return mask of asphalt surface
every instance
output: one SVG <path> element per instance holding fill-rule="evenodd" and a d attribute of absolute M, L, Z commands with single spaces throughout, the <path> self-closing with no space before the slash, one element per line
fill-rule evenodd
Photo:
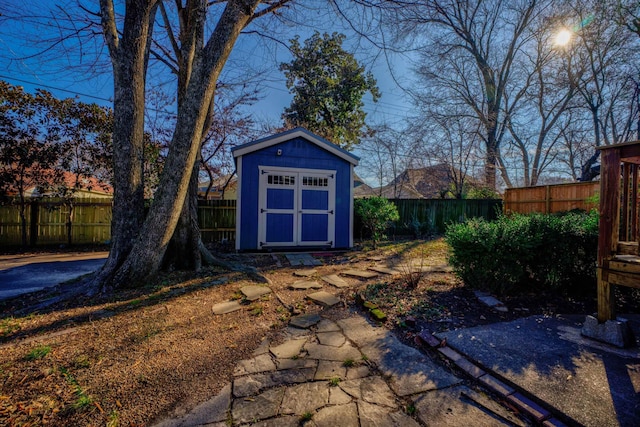
<path fill-rule="evenodd" d="M 105 262 L 108 252 L 63 253 L 12 255 L 0 255 L 0 300 L 17 296 L 23 294 L 38 291 L 76 278 L 93 272 L 100 268 Z"/>

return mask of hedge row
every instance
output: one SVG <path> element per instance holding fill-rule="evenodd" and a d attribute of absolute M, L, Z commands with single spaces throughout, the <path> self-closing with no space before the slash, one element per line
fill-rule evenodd
<path fill-rule="evenodd" d="M 501 295 L 548 289 L 561 292 L 586 293 L 595 289 L 598 230 L 598 214 L 594 211 L 590 213 L 575 212 L 547 215 L 542 214 L 502 216 L 491 222 L 480 219 L 473 219 L 461 224 L 453 224 L 447 229 L 446 239 L 452 251 L 449 261 L 457 274 L 467 285 Z"/>

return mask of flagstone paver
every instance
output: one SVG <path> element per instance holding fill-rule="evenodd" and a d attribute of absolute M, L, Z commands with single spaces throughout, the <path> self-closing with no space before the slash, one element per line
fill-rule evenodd
<path fill-rule="evenodd" d="M 372 324 L 359 315 L 334 322 L 315 313 L 293 317 L 291 323 L 298 321 L 297 327 L 288 327 L 283 331 L 284 343 L 272 346 L 265 338 L 251 359 L 239 361 L 234 371 L 233 381 L 217 396 L 182 418 L 163 422 L 162 427 L 210 426 L 221 427 L 226 423 L 242 426 L 278 427 L 299 426 L 303 413 L 312 415 L 305 427 L 385 427 L 389 426 L 416 427 L 422 425 L 501 425 L 509 414 L 494 415 L 500 411 L 482 409 L 491 406 L 486 401 L 473 406 L 474 399 L 464 401 L 460 395 L 470 396 L 474 391 L 459 385 L 460 379 L 444 370 L 419 351 L 400 342 L 390 331 Z M 415 405 L 418 421 L 405 413 L 403 407 L 411 402 Z M 355 366 L 344 366 L 347 360 Z M 451 417 L 450 412 L 461 418 Z"/>
<path fill-rule="evenodd" d="M 299 358 L 297 359 L 277 359 L 275 363 L 276 363 L 278 370 L 297 369 L 306 368 L 317 368 L 319 360 L 314 359 Z"/>
<path fill-rule="evenodd" d="M 327 307 L 331 307 L 341 302 L 339 298 L 332 294 L 325 291 L 320 291 L 307 295 L 307 299 L 308 298 L 320 305 Z"/>
<path fill-rule="evenodd" d="M 258 395 L 251 399 L 235 399 L 232 405 L 232 414 L 234 421 L 242 423 L 265 419 L 275 416 L 278 412 L 285 391 L 285 387 L 279 388 L 268 390 Z"/>
<path fill-rule="evenodd" d="M 319 410 L 317 414 L 313 417 L 313 421 L 317 427 L 334 427 L 338 426 L 343 427 L 359 427 L 357 408 L 355 403 L 350 403 L 344 405 L 328 406 Z"/>
<path fill-rule="evenodd" d="M 261 374 L 253 374 L 236 378 L 233 385 L 233 395 L 236 397 L 242 397 L 253 396 L 263 390 L 277 386 L 284 385 L 302 383 L 312 381 L 314 377 L 316 368 L 303 368 L 301 369 L 294 369 L 282 370 L 271 373 Z"/>
<path fill-rule="evenodd" d="M 337 332 L 341 331 L 340 327 L 336 323 L 331 320 L 327 319 L 321 319 L 319 323 L 317 325 L 317 331 L 318 333 L 329 332 Z"/>
<path fill-rule="evenodd" d="M 369 377 L 345 381 L 340 383 L 339 385 L 341 389 L 358 400 L 363 400 L 370 403 L 395 408 L 397 407 L 395 400 L 395 396 L 385 381 L 379 376 L 373 376 Z"/>
<path fill-rule="evenodd" d="M 316 314 L 312 313 L 313 314 L 308 314 L 295 316 L 290 319 L 289 324 L 296 327 L 301 329 L 305 329 L 317 324 L 322 320 L 320 316 Z"/>
<path fill-rule="evenodd" d="M 327 382 L 311 382 L 294 386 L 287 388 L 284 396 L 283 403 L 280 409 L 280 413 L 285 414 L 294 414 L 301 415 L 307 412 L 312 412 L 328 404 L 329 398 L 329 386 Z"/>
<path fill-rule="evenodd" d="M 309 277 L 315 274 L 317 274 L 317 270 L 315 269 L 303 269 L 305 270 L 299 269 L 301 270 L 297 270 L 292 273 L 296 276 L 301 277 Z"/>
<path fill-rule="evenodd" d="M 318 368 L 315 375 L 314 380 L 328 380 L 334 378 L 338 378 L 342 379 L 346 378 L 347 368 L 343 364 L 343 362 L 332 361 L 320 360 L 318 364 Z"/>
<path fill-rule="evenodd" d="M 377 277 L 379 274 L 376 272 L 361 270 L 352 269 L 348 269 L 348 270 L 341 271 L 340 274 L 345 275 L 366 279 Z"/>
<path fill-rule="evenodd" d="M 245 297 L 248 301 L 253 301 L 259 298 L 264 295 L 268 294 L 272 292 L 270 288 L 266 286 L 250 285 L 249 286 L 245 286 L 240 289 L 240 291 Z"/>
<path fill-rule="evenodd" d="M 269 348 L 271 353 L 278 358 L 290 358 L 297 357 L 300 353 L 303 347 L 306 342 L 306 338 L 299 338 L 301 339 L 290 340 L 278 346 Z"/>
<path fill-rule="evenodd" d="M 346 339 L 344 335 L 340 332 L 320 332 L 316 334 L 320 344 L 325 345 L 336 347 L 340 347 L 345 343 Z"/>
<path fill-rule="evenodd" d="M 270 355 L 265 353 L 248 360 L 243 360 L 239 362 L 234 371 L 234 376 L 238 376 L 261 372 L 271 371 L 276 370 L 276 365 Z"/>
<path fill-rule="evenodd" d="M 336 287 L 341 288 L 349 287 L 350 285 L 343 279 L 336 274 L 332 274 L 330 275 L 322 276 L 322 280 Z"/>
<path fill-rule="evenodd" d="M 308 357 L 320 360 L 338 361 L 343 362 L 347 360 L 360 360 L 362 356 L 360 352 L 357 348 L 346 345 L 339 348 L 312 343 L 308 343 L 304 346 L 308 353 Z"/>
<path fill-rule="evenodd" d="M 299 280 L 288 286 L 292 289 L 299 290 L 318 289 L 322 288 L 322 286 L 319 282 L 315 281 L 305 280 Z"/>
<path fill-rule="evenodd" d="M 217 315 L 227 314 L 241 309 L 242 307 L 238 301 L 229 301 L 216 304 L 212 307 L 213 313 Z"/>
<path fill-rule="evenodd" d="M 406 396 L 417 393 L 450 386 L 462 382 L 459 378 L 447 372 L 416 349 L 403 344 L 389 331 L 383 328 L 374 328 L 363 317 L 352 317 L 338 322 L 348 339 L 355 343 L 370 360 L 374 361 L 382 374 L 388 377 L 391 388 L 400 396 Z"/>

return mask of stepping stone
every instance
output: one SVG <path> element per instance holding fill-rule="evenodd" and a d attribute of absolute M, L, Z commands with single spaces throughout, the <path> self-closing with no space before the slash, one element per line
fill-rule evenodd
<path fill-rule="evenodd" d="M 301 315 L 290 318 L 289 324 L 298 328 L 304 329 L 308 329 L 310 327 L 315 325 L 323 319 L 317 314 L 304 314 L 306 315 Z"/>
<path fill-rule="evenodd" d="M 214 314 L 219 315 L 230 313 L 241 309 L 242 307 L 238 301 L 229 301 L 220 303 L 213 306 L 212 309 Z"/>
<path fill-rule="evenodd" d="M 265 286 L 249 285 L 250 286 L 245 286 L 240 289 L 240 291 L 245 297 L 248 301 L 253 301 L 259 298 L 264 295 L 268 294 L 272 292 L 270 288 Z"/>
<path fill-rule="evenodd" d="M 367 257 L 367 260 L 376 261 L 381 261 L 385 259 L 385 257 L 383 256 L 371 256 Z"/>
<path fill-rule="evenodd" d="M 378 273 L 369 271 L 350 269 L 351 270 L 346 270 L 341 272 L 340 274 L 357 277 L 359 278 L 366 279 L 372 278 L 378 276 Z"/>
<path fill-rule="evenodd" d="M 379 273 L 391 275 L 397 275 L 403 273 L 400 271 L 395 269 L 382 266 L 372 266 L 367 269 L 372 270 Z"/>
<path fill-rule="evenodd" d="M 292 283 L 294 284 L 289 285 L 289 288 L 297 290 L 319 289 L 322 288 L 322 285 L 316 281 L 307 281 L 302 280 Z"/>
<path fill-rule="evenodd" d="M 475 294 L 479 301 L 480 301 L 489 307 L 497 311 L 502 312 L 508 312 L 508 308 L 500 301 L 494 297 L 484 292 L 478 291 L 474 291 Z"/>
<path fill-rule="evenodd" d="M 317 270 L 313 269 L 309 269 L 307 270 L 298 270 L 294 271 L 293 275 L 300 277 L 309 277 L 317 273 Z"/>
<path fill-rule="evenodd" d="M 298 253 L 294 254 L 285 254 L 285 256 L 289 262 L 293 266 L 318 266 L 322 265 L 322 262 L 316 259 L 308 253 Z"/>
<path fill-rule="evenodd" d="M 270 348 L 270 352 L 277 358 L 292 358 L 298 356 L 307 340 L 304 338 L 299 339 L 290 340 L 278 346 Z"/>
<path fill-rule="evenodd" d="M 340 277 L 335 274 L 331 274 L 333 275 L 322 276 L 322 280 L 323 280 L 328 283 L 339 288 L 343 288 L 351 286 L 350 285 Z"/>
<path fill-rule="evenodd" d="M 308 298 L 320 305 L 327 307 L 331 307 L 341 302 L 339 298 L 334 295 L 324 291 L 320 291 L 307 295 L 307 299 Z"/>

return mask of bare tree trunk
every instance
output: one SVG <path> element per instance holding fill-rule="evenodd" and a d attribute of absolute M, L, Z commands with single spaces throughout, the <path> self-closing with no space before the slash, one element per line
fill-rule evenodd
<path fill-rule="evenodd" d="M 114 75 L 114 119 L 113 142 L 114 182 L 114 197 L 112 227 L 112 239 L 109 257 L 94 281 L 104 293 L 112 289 L 111 279 L 130 253 L 133 244 L 140 231 L 144 216 L 143 149 L 146 68 L 148 61 L 148 45 L 151 38 L 152 26 L 156 8 L 156 0 L 136 1 L 126 1 L 125 22 L 121 38 L 118 33 L 112 0 L 100 0 L 102 23 L 105 40 L 110 52 Z"/>
<path fill-rule="evenodd" d="M 260 0 L 243 0 L 245 1 L 228 2 L 212 35 L 200 55 L 196 54 L 184 101 L 179 108 L 176 126 L 160 181 L 159 188 L 141 232 L 124 264 L 119 269 L 113 280 L 114 286 L 135 285 L 158 272 L 183 208 L 193 174 L 193 169 L 199 154 L 202 133 L 214 92 L 217 79 L 240 32 L 248 22 Z M 195 25 L 203 29 L 206 12 L 206 2 L 200 2 L 194 11 L 192 18 L 198 21 Z"/>

